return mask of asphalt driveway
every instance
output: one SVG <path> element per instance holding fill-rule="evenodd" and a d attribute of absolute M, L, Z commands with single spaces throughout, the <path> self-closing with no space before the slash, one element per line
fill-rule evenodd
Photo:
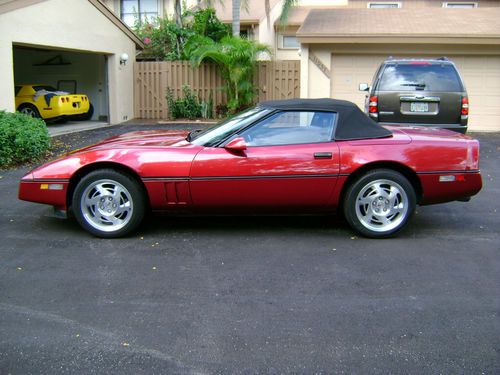
<path fill-rule="evenodd" d="M 17 200 L 17 182 L 28 168 L 1 172 L 0 232 L 0 374 L 335 374 L 339 373 L 376 374 L 405 373 L 417 374 L 500 373 L 500 322 L 498 317 L 500 296 L 500 134 L 476 134 L 480 138 L 484 190 L 470 202 L 421 207 L 407 229 L 396 239 L 373 240 L 356 237 L 343 220 L 320 217 L 180 218 L 150 217 L 137 234 L 125 239 L 105 240 L 91 237 L 74 222 L 45 217 L 47 207 Z M 57 138 L 61 149 L 76 148 L 110 135 L 138 128 L 130 126 L 115 126 Z"/>

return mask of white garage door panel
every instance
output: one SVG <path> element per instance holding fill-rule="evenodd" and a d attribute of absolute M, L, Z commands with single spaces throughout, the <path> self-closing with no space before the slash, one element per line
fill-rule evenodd
<path fill-rule="evenodd" d="M 332 72 L 332 98 L 348 100 L 354 102 L 363 110 L 366 93 L 358 90 L 359 83 L 366 83 L 371 84 L 374 75 L 381 62 L 387 58 L 387 55 L 363 55 L 359 56 L 353 55 L 333 55 L 331 68 Z"/>
<path fill-rule="evenodd" d="M 465 83 L 469 95 L 470 107 L 469 130 L 474 131 L 500 131 L 500 56 L 448 56 L 451 60 L 455 62 Z M 380 63 L 386 59 L 388 55 L 332 55 L 332 70 L 331 93 L 333 98 L 349 100 L 357 104 L 360 108 L 364 108 L 365 93 L 358 91 L 358 83 L 370 83 Z"/>
<path fill-rule="evenodd" d="M 452 58 L 455 62 L 463 78 L 469 95 L 470 103 L 470 111 L 469 130 L 495 130 L 500 131 L 500 57 L 496 56 L 458 56 Z"/>

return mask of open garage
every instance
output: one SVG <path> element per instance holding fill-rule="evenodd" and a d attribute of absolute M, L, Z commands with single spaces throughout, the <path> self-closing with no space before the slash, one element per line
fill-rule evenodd
<path fill-rule="evenodd" d="M 14 71 L 15 86 L 27 84 L 46 85 L 71 94 L 85 94 L 89 98 L 92 108 L 89 114 L 90 120 L 109 122 L 108 107 L 107 72 L 106 68 L 107 56 L 102 54 L 76 52 L 53 49 L 44 49 L 13 45 Z"/>
<path fill-rule="evenodd" d="M 91 119 L 115 124 L 133 118 L 134 108 L 133 75 L 133 67 L 137 50 L 143 48 L 142 42 L 120 19 L 98 0 L 0 0 L 0 90 L 0 110 L 15 111 L 15 85 L 24 84 L 36 84 L 49 85 L 66 92 L 87 95 L 93 107 Z"/>

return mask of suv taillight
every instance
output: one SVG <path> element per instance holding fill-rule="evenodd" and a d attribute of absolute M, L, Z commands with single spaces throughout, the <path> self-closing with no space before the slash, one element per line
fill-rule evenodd
<path fill-rule="evenodd" d="M 369 108 L 369 113 L 373 114 L 377 114 L 378 112 L 378 97 L 376 96 L 370 96 L 369 101 L 369 105 L 368 110 Z"/>
<path fill-rule="evenodd" d="M 469 112 L 469 104 L 468 97 L 462 97 L 461 104 L 461 115 L 464 116 L 468 116 Z"/>

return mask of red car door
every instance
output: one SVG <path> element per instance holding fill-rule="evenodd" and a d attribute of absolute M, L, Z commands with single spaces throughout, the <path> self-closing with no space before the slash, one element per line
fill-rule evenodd
<path fill-rule="evenodd" d="M 293 112 L 292 114 L 280 113 L 240 135 L 247 141 L 247 150 L 237 152 L 220 147 L 206 147 L 195 156 L 190 173 L 190 187 L 193 204 L 196 208 L 213 207 L 230 208 L 242 207 L 259 209 L 266 208 L 320 208 L 326 205 L 333 192 L 339 173 L 339 150 L 337 144 L 331 140 L 331 136 L 335 114 L 329 113 L 328 130 L 309 125 L 321 125 L 321 116 L 314 113 Z"/>

